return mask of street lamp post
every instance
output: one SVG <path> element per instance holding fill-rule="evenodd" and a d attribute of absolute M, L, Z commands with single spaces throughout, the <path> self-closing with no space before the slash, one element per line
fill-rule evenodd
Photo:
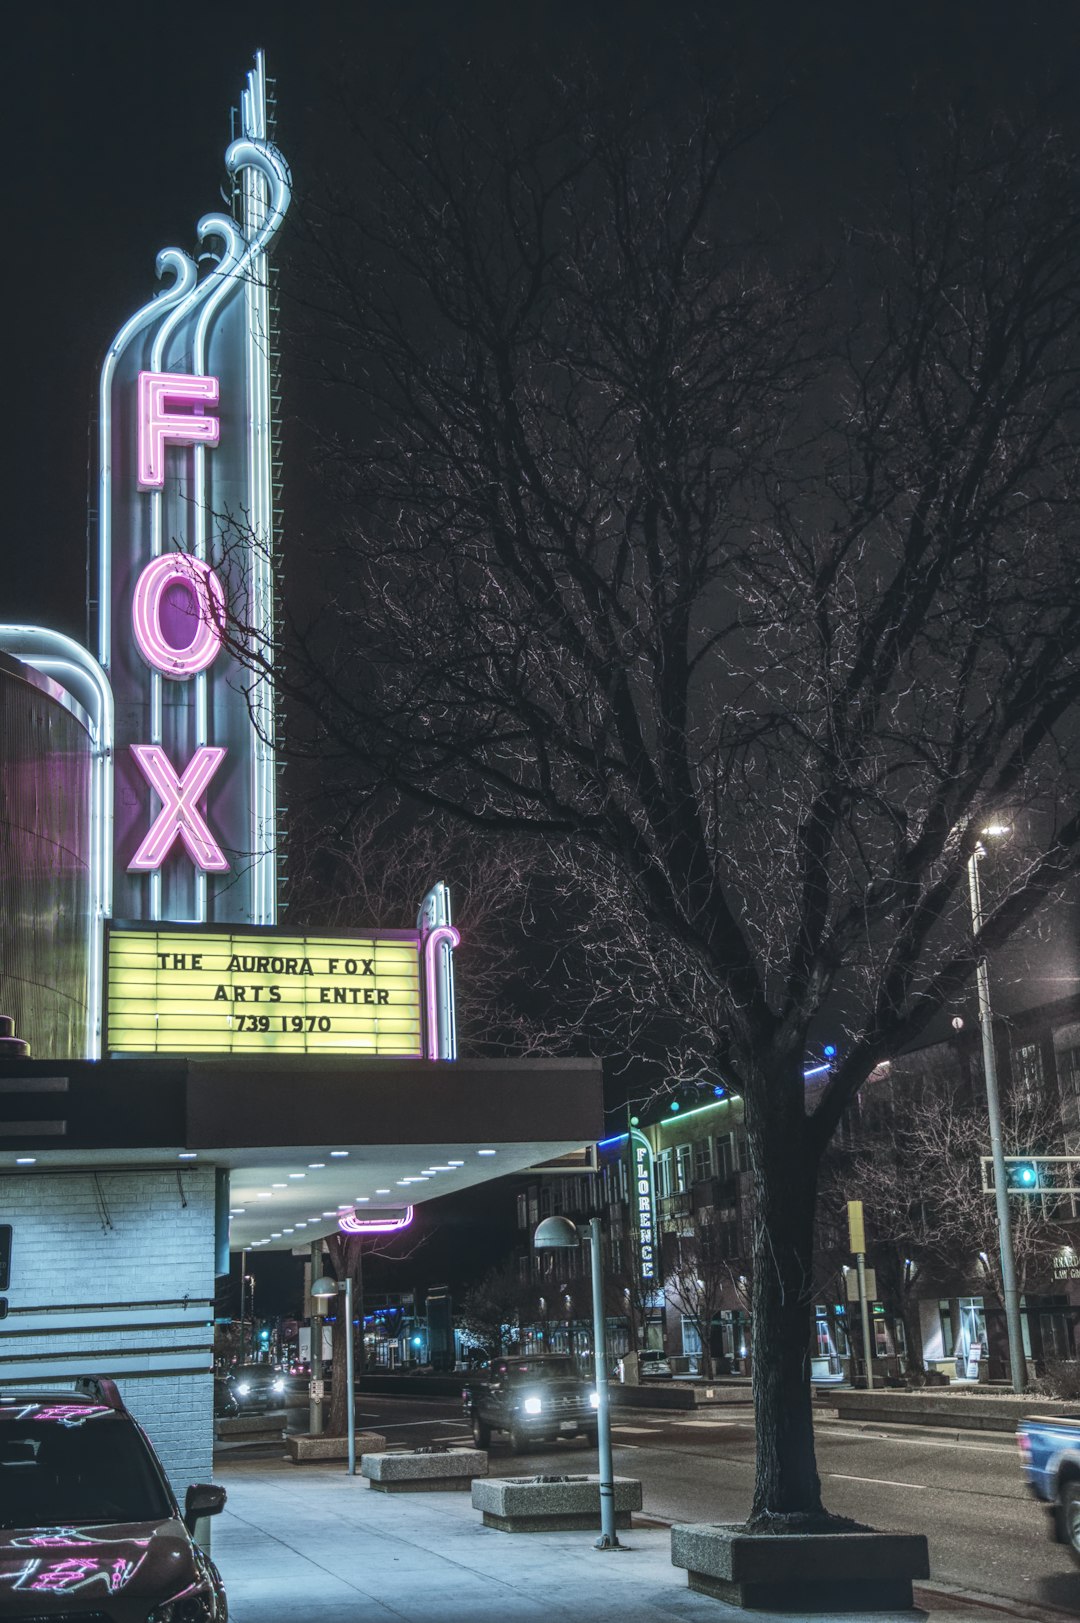
<path fill-rule="evenodd" d="M 347 1474 L 356 1475 L 355 1406 L 355 1381 L 353 1335 L 353 1293 L 351 1277 L 347 1276 L 342 1284 L 328 1276 L 316 1280 L 312 1286 L 312 1296 L 317 1299 L 332 1298 L 343 1291 L 345 1299 L 346 1331 L 346 1386 L 348 1451 Z"/>
<path fill-rule="evenodd" d="M 606 1375 L 606 1347 L 602 1273 L 601 1227 L 599 1218 L 594 1218 L 580 1230 L 566 1217 L 557 1216 L 542 1220 L 533 1234 L 533 1245 L 539 1249 L 569 1249 L 578 1247 L 587 1236 L 590 1244 L 593 1321 L 593 1346 L 597 1396 L 597 1434 L 601 1535 L 594 1545 L 599 1550 L 621 1550 L 615 1527 L 614 1478 L 611 1436 L 609 1397 Z"/>
<path fill-rule="evenodd" d="M 1001 1132 L 1001 1117 L 986 953 L 980 949 L 976 969 L 980 1027 L 994 1179 L 1002 1280 L 1008 1339 L 1011 1379 L 1014 1392 L 1022 1393 L 1026 1385 L 1026 1365 L 1023 1345 L 1004 1154 Z M 977 944 L 983 921 L 978 862 L 985 849 L 978 844 L 967 861 L 973 933 Z M 1003 833 L 1001 828 L 987 828 L 985 834 Z"/>

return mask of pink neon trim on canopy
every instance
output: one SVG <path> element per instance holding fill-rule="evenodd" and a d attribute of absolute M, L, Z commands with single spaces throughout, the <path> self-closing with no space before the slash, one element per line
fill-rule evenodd
<path fill-rule="evenodd" d="M 219 444 L 220 424 L 218 418 L 190 412 L 177 413 L 166 410 L 167 403 L 187 402 L 199 407 L 205 404 L 216 404 L 219 399 L 219 382 L 217 377 L 167 373 L 140 372 L 138 376 L 137 409 L 137 482 L 141 489 L 162 489 L 164 484 L 166 444 L 189 445 L 199 443 L 211 446 Z"/>
<path fill-rule="evenodd" d="M 134 635 L 140 651 L 149 664 L 171 679 L 184 680 L 209 666 L 220 652 L 226 606 L 225 593 L 213 570 L 204 561 L 179 553 L 169 553 L 150 560 L 140 575 L 133 594 L 132 617 Z M 178 649 L 168 639 L 162 630 L 161 611 L 166 591 L 175 584 L 186 586 L 193 600 L 194 636 L 188 646 Z"/>
<path fill-rule="evenodd" d="M 202 746 L 196 750 L 182 776 L 178 776 L 164 750 L 156 745 L 132 745 L 132 752 L 146 779 L 162 801 L 162 808 L 128 866 L 128 871 L 149 872 L 157 870 L 179 836 L 193 861 L 205 871 L 228 872 L 229 864 L 197 805 L 226 754 L 225 748 Z"/>
<path fill-rule="evenodd" d="M 426 1029 L 426 1057 L 435 1060 L 439 1058 L 438 1029 L 438 1013 L 437 952 L 442 943 L 447 942 L 455 949 L 460 943 L 460 934 L 454 926 L 442 925 L 430 931 L 423 940 L 427 1018 Z"/>
<path fill-rule="evenodd" d="M 414 1207 L 408 1206 L 402 1215 L 394 1219 L 384 1218 L 364 1218 L 354 1212 L 341 1217 L 338 1224 L 339 1230 L 347 1234 L 366 1234 L 395 1232 L 408 1226 L 412 1222 Z"/>

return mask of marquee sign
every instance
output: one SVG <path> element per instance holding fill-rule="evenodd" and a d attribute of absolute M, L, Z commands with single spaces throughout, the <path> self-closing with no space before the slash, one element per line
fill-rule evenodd
<path fill-rule="evenodd" d="M 107 1047 L 111 1053 L 307 1053 L 349 1050 L 355 1054 L 422 1055 L 421 960 L 415 931 L 383 931 L 344 938 L 262 932 L 222 933 L 200 930 L 112 929 L 108 946 Z"/>
<path fill-rule="evenodd" d="M 631 1163 L 632 1201 L 638 1240 L 640 1278 L 644 1282 L 656 1281 L 658 1274 L 656 1259 L 656 1221 L 652 1149 L 647 1139 L 639 1129 L 631 1128 L 629 1136 L 629 1151 Z"/>
<path fill-rule="evenodd" d="M 163 288 L 122 326 L 108 351 L 99 382 L 97 652 L 115 694 L 115 912 L 131 920 L 267 926 L 276 923 L 276 836 L 273 696 L 268 682 L 254 682 L 223 646 L 228 609 L 265 650 L 272 644 L 273 477 L 272 472 L 271 329 L 267 249 L 280 227 L 291 197 L 287 165 L 268 137 L 267 86 L 261 53 L 242 97 L 237 134 L 224 155 L 232 190 L 232 213 L 208 213 L 198 223 L 199 251 L 164 248 L 156 261 Z"/>

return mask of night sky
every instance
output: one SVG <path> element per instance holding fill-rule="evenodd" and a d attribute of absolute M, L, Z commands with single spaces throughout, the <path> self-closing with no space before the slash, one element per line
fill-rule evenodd
<path fill-rule="evenodd" d="M 125 3 L 85 6 L 42 0 L 7 22 L 3 108 L 5 167 L 5 431 L 1 444 L 6 503 L 4 619 L 50 625 L 84 639 L 88 429 L 100 358 L 117 327 L 154 290 L 154 256 L 164 245 L 193 246 L 195 220 L 218 206 L 229 115 L 256 47 L 265 47 L 279 97 L 279 137 L 301 199 L 334 164 L 333 112 L 382 76 L 436 70 L 465 81 L 477 56 L 530 53 L 539 73 L 584 50 L 603 76 L 631 97 L 645 63 L 661 78 L 684 33 L 693 36 L 701 58 L 774 99 L 789 92 L 788 104 L 759 141 L 745 173 L 746 203 L 782 241 L 819 237 L 826 248 L 842 216 L 856 214 L 888 181 L 897 146 L 916 125 L 955 98 L 983 109 L 1017 110 L 1032 92 L 1076 131 L 1075 88 L 1080 81 L 1080 9 L 1073 0 L 1037 0 L 1036 4 L 939 0 L 902 6 L 871 0 L 736 0 L 697 7 L 676 3 L 475 4 L 369 0 L 156 7 Z M 445 1257 L 467 1248 L 488 1252 L 486 1218 L 444 1214 Z M 302 546 L 305 530 L 305 474 L 285 465 L 288 534 Z M 287 406 L 301 421 L 310 404 L 290 389 L 288 352 L 283 357 Z M 444 1265 L 441 1239 L 423 1267 L 408 1270 L 435 1279 Z M 295 423 L 286 426 L 286 450 L 303 442 Z"/>
<path fill-rule="evenodd" d="M 881 183 L 899 132 L 929 108 L 956 97 L 1008 108 L 1031 87 L 1050 102 L 1060 85 L 1062 114 L 1070 118 L 1080 66 L 1080 11 L 1072 0 L 1039 0 L 1038 4 L 942 0 L 910 5 L 737 0 L 700 7 L 667 3 L 493 5 L 372 0 L 364 4 L 229 3 L 176 9 L 124 3 L 82 6 L 47 0 L 19 10 L 7 26 L 3 145 L 6 163 L 6 430 L 0 450 L 7 498 L 5 616 L 84 634 L 88 418 L 100 358 L 117 325 L 152 291 L 154 254 L 167 243 L 190 247 L 198 215 L 217 206 L 229 112 L 255 48 L 263 45 L 278 83 L 281 139 L 300 197 L 333 162 L 328 113 L 340 94 L 360 96 L 368 79 L 431 68 L 463 79 L 477 54 L 532 52 L 538 71 L 585 50 L 608 80 L 630 87 L 645 62 L 659 73 L 683 32 L 693 35 L 703 56 L 770 97 L 798 82 L 798 93 L 759 145 L 750 173 L 755 205 L 782 233 L 829 232 L 837 216 Z M 287 512 L 294 534 L 303 535 L 303 511 Z"/>

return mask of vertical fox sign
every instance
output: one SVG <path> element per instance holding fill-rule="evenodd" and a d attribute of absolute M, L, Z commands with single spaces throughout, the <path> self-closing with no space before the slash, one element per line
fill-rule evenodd
<path fill-rule="evenodd" d="M 273 637 L 272 551 L 274 540 L 271 320 L 267 252 L 290 203 L 289 169 L 269 138 L 266 70 L 260 53 L 248 78 L 225 161 L 233 199 L 232 213 L 208 213 L 197 222 L 198 252 L 166 247 L 156 258 L 161 290 L 124 323 L 108 350 L 100 378 L 99 408 L 97 654 L 112 683 L 116 706 L 114 898 L 115 915 L 131 920 L 267 926 L 276 923 L 276 785 L 273 755 L 274 701 L 268 682 L 255 682 L 228 653 L 223 636 L 227 606 L 265 648 Z"/>

